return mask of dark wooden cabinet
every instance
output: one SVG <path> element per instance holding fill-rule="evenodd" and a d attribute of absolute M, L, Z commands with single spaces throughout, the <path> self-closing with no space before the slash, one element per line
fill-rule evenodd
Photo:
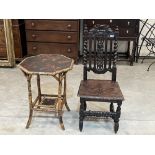
<path fill-rule="evenodd" d="M 24 43 L 25 45 L 25 40 L 23 40 L 23 36 L 24 32 L 23 34 L 24 28 L 24 20 L 19 20 L 13 19 L 12 22 L 12 29 L 13 33 L 14 45 L 15 56 L 16 60 L 18 59 L 22 59 L 26 53 L 25 52 Z"/>
<path fill-rule="evenodd" d="M 92 28 L 94 26 L 92 25 L 99 24 L 106 24 L 113 28 L 114 27 L 118 26 L 119 30 L 119 39 L 122 39 L 126 40 L 137 37 L 137 36 L 139 32 L 139 20 L 137 19 L 85 19 L 84 22 L 84 24 L 87 24 L 88 28 Z"/>
<path fill-rule="evenodd" d="M 133 63 L 137 55 L 137 39 L 139 32 L 139 19 L 84 19 L 83 23 L 87 25 L 88 29 L 92 28 L 95 24 L 104 24 L 108 25 L 112 28 L 118 26 L 119 31 L 119 35 L 118 40 L 124 41 L 128 41 L 128 47 L 127 51 L 121 52 L 119 54 L 120 59 L 121 57 L 129 59 L 131 65 L 133 65 Z M 130 50 L 130 46 L 131 40 L 133 43 L 133 47 L 131 53 Z"/>
<path fill-rule="evenodd" d="M 65 55 L 72 58 L 73 58 L 76 62 L 78 58 L 79 44 L 79 20 L 25 20 L 26 41 L 27 43 L 27 54 L 30 55 L 35 55 L 44 53 L 51 54 L 56 53 Z"/>

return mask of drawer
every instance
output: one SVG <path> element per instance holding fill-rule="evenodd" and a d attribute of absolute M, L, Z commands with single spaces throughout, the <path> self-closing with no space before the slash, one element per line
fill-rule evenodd
<path fill-rule="evenodd" d="M 78 55 L 78 48 L 76 44 L 67 44 L 51 43 L 41 43 L 31 42 L 27 42 L 27 51 L 29 55 L 45 54 L 55 54 L 55 53 L 64 55 L 70 57 L 76 58 Z"/>
<path fill-rule="evenodd" d="M 37 31 L 27 30 L 26 33 L 26 37 L 27 41 L 32 41 L 47 42 L 53 42 L 68 43 L 76 43 L 78 40 L 78 34 L 75 32 L 66 32 L 50 31 Z"/>
<path fill-rule="evenodd" d="M 25 25 L 26 29 L 41 30 L 51 30 L 66 31 L 78 31 L 79 27 L 78 20 L 72 21 L 73 20 L 68 21 L 70 20 L 67 21 L 63 20 L 65 21 L 61 20 L 25 20 Z"/>
<path fill-rule="evenodd" d="M 139 22 L 139 20 L 135 19 L 115 19 L 114 22 L 117 26 L 122 27 L 126 27 L 133 28 L 137 26 L 138 26 Z"/>
<path fill-rule="evenodd" d="M 110 27 L 114 27 L 118 26 L 120 28 L 128 28 L 126 27 L 131 28 L 138 27 L 139 23 L 139 20 L 137 19 L 96 19 L 92 20 L 84 20 L 84 24 L 87 24 L 88 28 L 92 28 L 94 24 L 106 24 L 110 26 Z"/>
<path fill-rule="evenodd" d="M 123 28 L 119 29 L 119 36 L 122 37 L 136 37 L 138 35 L 135 28 L 128 28 L 130 29 L 126 28 Z"/>

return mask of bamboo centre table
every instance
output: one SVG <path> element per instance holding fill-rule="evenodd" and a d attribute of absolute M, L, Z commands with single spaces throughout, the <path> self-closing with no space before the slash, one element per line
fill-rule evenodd
<path fill-rule="evenodd" d="M 64 104 L 69 112 L 70 110 L 67 104 L 66 93 L 66 76 L 67 72 L 73 68 L 74 60 L 65 56 L 57 54 L 39 54 L 41 55 L 33 56 L 29 57 L 25 59 L 18 65 L 19 67 L 22 71 L 27 79 L 28 85 L 29 108 L 29 117 L 27 123 L 26 128 L 29 128 L 32 119 L 33 111 L 50 112 L 54 112 L 56 117 L 58 117 L 60 125 L 63 130 L 65 129 L 63 122 L 62 116 L 63 114 L 63 106 Z M 41 90 L 40 79 L 40 75 L 44 75 L 51 76 L 57 81 L 58 81 L 58 92 L 56 95 L 48 94 L 42 94 Z M 33 75 L 37 75 L 37 84 L 38 94 L 35 100 L 33 101 L 32 102 L 32 97 L 31 80 Z"/>

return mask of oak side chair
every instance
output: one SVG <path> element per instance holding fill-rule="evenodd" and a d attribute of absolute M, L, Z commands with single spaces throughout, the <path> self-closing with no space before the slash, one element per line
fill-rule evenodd
<path fill-rule="evenodd" d="M 123 95 L 120 89 L 118 82 L 116 82 L 116 74 L 117 70 L 116 66 L 117 54 L 117 48 L 118 44 L 117 41 L 117 37 L 119 33 L 117 28 L 113 31 L 112 29 L 105 25 L 99 25 L 97 24 L 91 29 L 89 31 L 86 25 L 84 26 L 83 43 L 83 79 L 80 84 L 78 95 L 80 98 L 79 124 L 79 130 L 82 131 L 83 127 L 83 122 L 85 118 L 106 118 L 111 117 L 114 121 L 114 130 L 116 134 L 119 128 L 119 120 L 121 113 L 121 108 L 122 102 L 124 99 Z M 108 102 L 109 102 L 110 106 L 109 110 L 107 111 L 93 111 L 87 110 L 87 106 L 88 102 L 87 101 Z M 110 80 L 105 80 L 89 79 L 88 80 L 87 75 L 89 71 L 92 71 L 97 74 L 103 74 L 109 71 L 110 72 L 112 73 L 112 79 Z M 115 103 L 117 106 L 117 108 L 115 108 Z"/>

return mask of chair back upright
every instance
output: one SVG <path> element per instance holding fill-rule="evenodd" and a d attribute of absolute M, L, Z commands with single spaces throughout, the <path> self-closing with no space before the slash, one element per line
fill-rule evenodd
<path fill-rule="evenodd" d="M 116 67 L 117 53 L 117 49 L 118 45 L 117 38 L 119 33 L 118 32 L 118 28 L 117 28 L 113 31 L 109 26 L 105 25 L 101 25 L 97 24 L 92 29 L 88 30 L 87 25 L 84 26 L 83 41 L 83 64 L 84 66 L 83 71 L 84 71 L 83 75 L 83 79 L 86 80 L 87 80 L 87 72 L 92 71 L 95 73 L 99 74 L 103 74 L 107 72 L 108 71 L 112 73 L 112 81 L 116 81 L 116 71 L 117 71 Z"/>

